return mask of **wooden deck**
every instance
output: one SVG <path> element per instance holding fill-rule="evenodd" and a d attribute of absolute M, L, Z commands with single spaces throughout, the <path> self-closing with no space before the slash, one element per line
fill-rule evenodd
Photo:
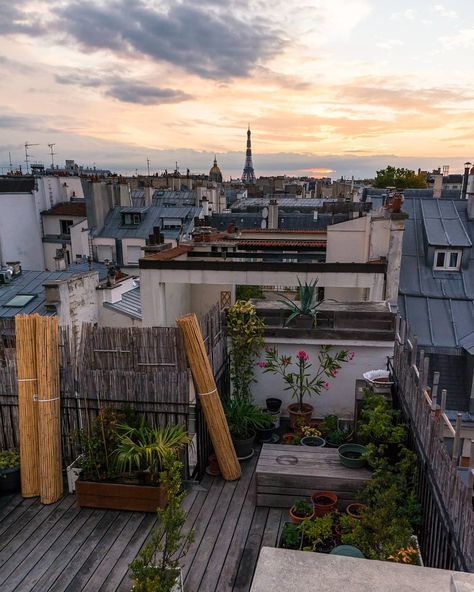
<path fill-rule="evenodd" d="M 127 573 L 129 564 L 145 541 L 155 521 L 154 514 L 82 508 L 77 507 L 74 496 L 68 495 L 55 505 L 43 506 L 35 499 L 24 499 L 19 496 L 0 499 L 0 592 L 98 592 L 129 591 L 131 586 Z M 242 478 L 236 482 L 225 482 L 220 478 L 205 477 L 201 483 L 192 487 L 185 501 L 188 517 L 186 529 L 195 528 L 196 537 L 189 553 L 182 561 L 186 592 L 245 592 L 249 590 L 261 545 L 275 546 L 281 525 L 286 519 L 286 509 L 255 507 L 255 457 L 244 464 Z"/>

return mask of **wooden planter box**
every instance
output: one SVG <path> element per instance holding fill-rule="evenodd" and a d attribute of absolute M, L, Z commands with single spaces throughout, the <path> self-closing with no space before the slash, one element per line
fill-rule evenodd
<path fill-rule="evenodd" d="M 75 484 L 76 486 L 76 499 L 79 506 L 84 507 L 149 512 L 156 512 L 157 507 L 163 508 L 166 504 L 167 498 L 164 487 L 160 486 L 156 487 L 152 486 L 103 482 L 77 480 Z"/>

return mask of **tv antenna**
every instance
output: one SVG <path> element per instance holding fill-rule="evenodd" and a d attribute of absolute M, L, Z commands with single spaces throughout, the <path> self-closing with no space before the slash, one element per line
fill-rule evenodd
<path fill-rule="evenodd" d="M 33 155 L 29 154 L 28 149 L 32 146 L 36 146 L 40 145 L 36 143 L 31 143 L 25 142 L 24 146 L 25 148 L 25 158 L 26 170 L 26 174 L 29 174 L 29 158 Z"/>
<path fill-rule="evenodd" d="M 11 156 L 11 152 L 9 150 L 9 160 L 10 172 L 13 172 L 13 169 Z"/>
<path fill-rule="evenodd" d="M 58 154 L 54 152 L 54 146 L 57 144 L 53 143 L 48 143 L 48 147 L 50 148 L 51 162 L 51 168 L 54 169 L 54 155 Z"/>
<path fill-rule="evenodd" d="M 147 167 L 148 177 L 150 177 L 150 161 L 148 157 L 147 158 Z"/>

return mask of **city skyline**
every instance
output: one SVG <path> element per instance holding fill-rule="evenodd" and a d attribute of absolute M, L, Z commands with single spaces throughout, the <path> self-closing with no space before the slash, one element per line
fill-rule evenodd
<path fill-rule="evenodd" d="M 145 172 L 147 157 L 152 171 L 172 170 L 176 160 L 183 171 L 204 172 L 211 167 L 215 152 L 225 178 L 241 176 L 244 161 L 247 123 L 251 124 L 255 175 L 273 174 L 368 177 L 388 164 L 429 169 L 449 163 L 453 172 L 461 170 L 463 161 L 474 159 L 474 86 L 468 76 L 474 40 L 474 29 L 464 22 L 470 3 L 466 0 L 454 0 L 445 4 L 431 4 L 424 0 L 400 1 L 393 10 L 380 0 L 347 0 L 317 1 L 302 6 L 277 0 L 271 13 L 263 0 L 232 1 L 131 2 L 123 1 L 95 3 L 70 0 L 54 2 L 20 0 L 13 5 L 0 0 L 4 17 L 0 25 L 0 71 L 7 82 L 0 103 L 0 166 L 8 167 L 10 151 L 14 166 L 23 162 L 25 141 L 41 144 L 31 149 L 32 161 L 50 162 L 48 143 L 56 143 L 56 163 L 67 159 L 124 173 Z"/>

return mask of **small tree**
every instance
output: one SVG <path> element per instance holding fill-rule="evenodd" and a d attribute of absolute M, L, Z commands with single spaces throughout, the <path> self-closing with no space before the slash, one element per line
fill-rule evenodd
<path fill-rule="evenodd" d="M 386 168 L 377 171 L 376 177 L 372 186 L 379 188 L 394 187 L 401 189 L 410 188 L 427 188 L 426 178 L 426 174 L 417 174 L 412 170 L 404 168 L 398 168 L 391 166 L 387 166 Z"/>
<path fill-rule="evenodd" d="M 182 464 L 174 454 L 168 454 L 164 462 L 164 470 L 161 474 L 160 478 L 162 485 L 166 488 L 168 499 L 166 507 L 157 509 L 158 526 L 151 533 L 150 542 L 142 549 L 137 557 L 130 565 L 133 592 L 172 592 L 179 575 L 179 562 L 175 555 L 182 548 L 181 557 L 185 554 L 194 540 L 194 530 L 183 534 L 183 528 L 186 521 L 186 513 L 182 507 L 182 502 L 187 493 L 181 490 L 181 482 Z"/>
<path fill-rule="evenodd" d="M 254 380 L 255 359 L 259 354 L 263 346 L 264 324 L 263 320 L 258 317 L 255 305 L 248 301 L 239 301 L 229 308 L 227 315 L 227 333 L 230 339 L 231 381 L 232 379 L 233 396 L 240 399 L 251 400 L 251 385 Z"/>

